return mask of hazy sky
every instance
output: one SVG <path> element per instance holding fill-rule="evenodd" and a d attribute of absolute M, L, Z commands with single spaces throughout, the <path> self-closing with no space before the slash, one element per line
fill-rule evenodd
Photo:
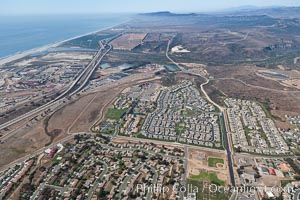
<path fill-rule="evenodd" d="M 165 10 L 176 12 L 197 12 L 221 10 L 222 9 L 246 5 L 263 6 L 300 6 L 300 0 L 0 0 L 0 15 L 11 15 L 34 14 L 52 14 L 87 13 L 101 13 L 138 12 L 166 11 Z"/>

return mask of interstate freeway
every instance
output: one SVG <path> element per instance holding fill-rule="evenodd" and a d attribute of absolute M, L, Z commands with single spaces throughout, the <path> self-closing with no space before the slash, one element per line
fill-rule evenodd
<path fill-rule="evenodd" d="M 41 106 L 22 115 L 14 119 L 0 125 L 0 130 L 4 129 L 21 121 L 34 115 L 36 115 L 41 112 L 49 108 L 57 103 L 64 98 L 72 96 L 80 91 L 85 87 L 89 80 L 92 75 L 97 68 L 97 67 L 100 63 L 105 55 L 110 51 L 112 47 L 109 43 L 114 39 L 120 35 L 117 35 L 117 36 L 99 41 L 99 43 L 101 46 L 99 50 L 88 65 L 86 67 L 76 78 L 72 83 L 66 90 L 53 100 Z M 2 141 L 8 136 L 4 134 L 1 138 Z"/>

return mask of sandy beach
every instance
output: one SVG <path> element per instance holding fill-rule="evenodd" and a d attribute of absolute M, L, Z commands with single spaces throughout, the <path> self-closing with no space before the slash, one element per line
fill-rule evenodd
<path fill-rule="evenodd" d="M 124 23 L 128 22 L 128 20 L 121 23 L 108 27 L 102 29 L 87 33 L 77 36 L 61 41 L 56 42 L 52 44 L 50 44 L 40 47 L 33 49 L 28 50 L 14 55 L 9 56 L 0 60 L 0 66 L 18 59 L 28 56 L 32 54 L 39 53 L 47 50 L 50 48 L 54 48 L 68 41 L 82 37 L 88 35 L 93 34 L 106 30 L 111 29 L 120 25 Z"/>

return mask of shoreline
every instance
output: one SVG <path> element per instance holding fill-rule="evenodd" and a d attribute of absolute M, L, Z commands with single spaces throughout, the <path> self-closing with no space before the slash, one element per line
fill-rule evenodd
<path fill-rule="evenodd" d="M 130 21 L 132 19 L 130 19 L 123 22 L 107 27 L 94 31 L 69 38 L 61 41 L 57 41 L 43 46 L 31 49 L 25 51 L 10 55 L 6 56 L 7 57 L 0 58 L 0 67 L 5 64 L 13 61 L 19 59 L 23 58 L 32 54 L 39 53 L 47 50 L 50 48 L 54 48 L 64 43 L 81 37 L 93 34 L 106 30 L 111 29 L 118 26 Z"/>

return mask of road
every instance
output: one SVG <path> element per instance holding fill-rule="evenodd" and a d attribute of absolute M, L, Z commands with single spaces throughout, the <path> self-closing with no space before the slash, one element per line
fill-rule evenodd
<path fill-rule="evenodd" d="M 89 190 L 88 194 L 88 198 L 87 198 L 88 200 L 92 199 L 92 197 L 94 193 L 97 188 L 99 183 L 104 176 L 104 175 L 108 173 L 108 166 L 105 162 L 101 161 L 100 161 L 103 165 L 103 171 L 100 175 L 98 179 L 93 183 L 93 187 Z"/>
<path fill-rule="evenodd" d="M 116 195 L 117 199 L 121 199 L 123 191 L 126 189 L 128 184 L 129 184 L 132 177 L 133 176 L 135 175 L 133 174 L 130 175 L 128 174 L 121 184 L 118 190 L 119 190 L 119 193 Z M 135 169 L 135 171 L 139 171 L 139 169 L 143 167 L 144 164 L 142 164 L 138 165 Z"/>
<path fill-rule="evenodd" d="M 183 166 L 184 172 L 182 175 L 182 180 L 181 185 L 187 188 L 187 173 L 188 157 L 188 145 L 184 145 L 184 162 Z M 184 199 L 184 193 L 180 192 L 180 199 Z"/>
<path fill-rule="evenodd" d="M 211 80 L 199 74 L 193 72 L 189 72 L 189 71 L 182 67 L 172 59 L 170 58 L 168 54 L 170 47 L 171 40 L 168 41 L 168 43 L 166 53 L 166 57 L 174 64 L 184 73 L 186 73 L 192 75 L 198 76 L 205 79 L 206 81 L 200 85 L 201 90 L 207 100 L 221 111 L 222 115 L 224 134 L 224 138 L 225 148 L 227 155 L 229 172 L 230 176 L 231 184 L 232 186 L 236 186 L 234 173 L 232 157 L 232 152 L 233 152 L 230 140 L 230 137 L 228 137 L 229 127 L 228 128 L 227 118 L 223 116 L 227 115 L 226 114 L 226 109 L 216 103 L 212 100 L 211 99 L 205 90 L 204 88 L 205 84 L 206 86 L 210 81 Z"/>
<path fill-rule="evenodd" d="M 65 188 L 52 185 L 48 185 L 48 181 L 50 180 L 52 176 L 49 175 L 51 174 L 48 174 L 45 181 L 39 185 L 37 189 L 35 191 L 30 198 L 30 200 L 35 200 L 43 189 L 45 187 L 49 187 L 53 189 L 57 190 L 61 192 L 64 192 L 65 190 Z M 54 171 L 57 171 L 59 168 L 59 166 L 55 166 L 54 169 Z"/>
<path fill-rule="evenodd" d="M 233 164 L 232 157 L 231 148 L 229 147 L 231 147 L 227 133 L 227 129 L 226 128 L 225 123 L 223 123 L 224 136 L 225 148 L 226 148 L 228 164 L 230 176 L 231 184 L 234 188 L 236 186 L 234 174 Z M 224 115 L 224 113 L 222 113 L 222 118 L 223 122 L 225 122 Z"/>
<path fill-rule="evenodd" d="M 68 128 L 67 131 L 68 134 L 71 134 L 70 131 L 75 124 L 81 116 L 88 108 L 94 101 L 99 95 L 100 94 L 96 94 L 87 105 L 85 105 L 83 109 L 81 111 L 77 116 L 75 119 Z"/>
<path fill-rule="evenodd" d="M 18 163 L 21 163 L 44 152 L 46 149 L 51 148 L 57 145 L 57 144 L 66 142 L 73 139 L 75 134 L 88 134 L 92 135 L 96 133 L 88 132 L 82 132 L 80 133 L 75 133 L 64 138 L 46 147 L 44 147 L 38 150 L 33 153 L 27 155 L 14 161 L 7 165 L 1 167 L 0 170 L 1 171 L 10 168 L 14 166 Z M 138 141 L 145 142 L 150 142 L 158 144 L 166 145 L 167 144 L 180 147 L 185 146 L 191 148 L 195 148 L 208 151 L 213 151 L 218 153 L 222 153 L 223 152 L 222 150 L 214 149 L 206 147 L 203 147 L 191 145 L 185 145 L 178 143 L 174 142 L 162 141 L 147 139 L 137 138 L 133 138 L 122 136 L 111 136 L 112 139 L 125 139 L 140 142 Z"/>
<path fill-rule="evenodd" d="M 30 117 L 33 115 L 36 115 L 45 110 L 50 108 L 51 109 L 61 107 L 59 106 L 63 104 L 63 99 L 67 96 L 72 96 L 79 92 L 85 87 L 89 80 L 92 75 L 97 68 L 100 63 L 105 55 L 112 49 L 112 46 L 106 42 L 100 41 L 101 47 L 97 53 L 89 64 L 83 71 L 75 80 L 72 84 L 68 89 L 53 100 L 42 106 L 25 114 L 18 117 L 8 122 L 1 125 L 0 126 L 0 130 L 8 127 L 12 125 Z M 0 139 L 4 141 L 11 137 L 14 133 L 14 131 L 13 131 L 3 135 Z M 108 45 L 108 49 L 105 49 L 107 45 Z"/>
<path fill-rule="evenodd" d="M 153 174 L 153 179 L 151 184 L 155 186 L 157 184 L 158 174 L 156 170 L 156 169 L 151 166 L 150 165 L 150 169 L 154 175 Z M 148 192 L 147 195 L 146 199 L 149 200 L 151 200 L 153 195 L 153 192 Z"/>
<path fill-rule="evenodd" d="M 24 163 L 20 163 L 20 168 L 13 173 L 9 178 L 10 179 L 3 180 L 1 184 L 0 191 L 4 188 L 4 185 L 10 182 L 11 180 L 12 182 L 13 177 L 15 177 L 20 171 L 24 166 Z M 5 192 L 1 192 L 3 193 L 0 193 L 0 200 L 2 200 L 4 198 L 5 194 Z"/>
<path fill-rule="evenodd" d="M 225 46 L 229 44 L 234 44 L 238 42 L 243 42 L 241 41 L 247 40 L 248 37 L 250 32 L 247 32 L 241 39 L 231 42 L 226 42 L 228 43 L 225 42 L 221 45 L 224 46 Z M 229 33 L 232 33 L 230 30 Z M 235 35 L 234 33 L 233 35 Z"/>
<path fill-rule="evenodd" d="M 206 78 L 206 82 L 205 82 L 200 85 L 202 93 L 205 95 L 206 99 L 220 110 L 222 114 L 221 113 L 221 118 L 223 122 L 222 124 L 223 126 L 223 135 L 224 133 L 223 140 L 223 144 L 227 153 L 228 166 L 230 175 L 231 184 L 232 186 L 236 186 L 234 173 L 232 157 L 232 148 L 231 144 L 230 137 L 228 137 L 229 128 L 227 119 L 226 114 L 226 109 L 219 105 L 213 101 L 211 99 L 207 93 L 204 88 L 204 86 L 208 84 L 210 80 Z"/>
<path fill-rule="evenodd" d="M 105 40 L 100 40 L 101 47 L 90 63 L 88 65 L 82 72 L 65 91 L 53 100 L 49 102 L 38 108 L 28 112 L 27 113 L 16 118 L 5 123 L 0 125 L 0 130 L 1 130 L 19 122 L 30 117 L 30 116 L 35 115 L 43 111 L 44 110 L 49 108 L 54 105 L 60 100 L 67 96 L 71 96 L 77 93 L 84 88 L 92 75 L 99 64 L 102 60 L 105 55 L 111 50 L 112 46 Z M 109 48 L 107 50 L 106 47 L 108 44 Z M 111 38 L 110 41 L 112 40 Z"/>
<path fill-rule="evenodd" d="M 57 145 L 57 144 L 66 142 L 74 138 L 74 135 L 70 135 L 46 147 L 44 147 L 38 150 L 33 153 L 27 155 L 10 163 L 10 164 L 3 166 L 0 168 L 0 171 L 4 170 L 8 168 L 10 168 L 14 166 L 18 163 L 21 163 L 44 152 L 46 149 L 51 148 Z"/>
<path fill-rule="evenodd" d="M 170 58 L 168 54 L 170 47 L 171 42 L 173 39 L 173 38 L 169 40 L 167 45 L 166 56 L 168 60 L 169 60 L 181 70 L 181 71 L 186 72 L 188 71 L 182 67 L 172 59 Z"/>
<path fill-rule="evenodd" d="M 237 81 L 244 85 L 248 87 L 256 88 L 257 89 L 265 90 L 274 92 L 285 93 L 300 93 L 300 90 L 284 90 L 276 89 L 260 86 L 250 84 L 245 82 L 245 81 L 235 78 L 215 78 L 213 79 L 209 79 L 212 80 L 228 80 Z"/>
<path fill-rule="evenodd" d="M 17 160 L 1 168 L 0 171 L 8 169 L 13 167 L 18 163 L 23 164 L 23 162 L 29 159 L 39 155 L 44 152 L 47 148 L 50 148 L 55 146 L 59 143 L 63 143 L 73 139 L 75 135 L 69 135 L 69 136 L 61 140 L 46 147 L 42 148 L 31 154 Z M 98 185 L 99 182 L 102 178 L 108 172 L 108 168 L 107 164 L 101 161 L 102 162 L 104 166 L 104 170 L 103 171 L 95 182 L 88 194 L 88 199 L 90 199 Z M 50 185 L 47 184 L 47 181 L 44 181 L 46 182 L 42 183 L 32 196 L 31 199 L 35 199 L 38 195 L 41 190 L 45 187 L 51 187 L 56 190 L 58 190 L 62 193 L 67 189 L 63 187 L 58 187 Z M 141 150 L 138 148 L 122 148 L 112 147 L 105 144 L 97 143 L 100 145 L 104 147 L 108 148 L 112 150 L 125 151 L 130 151 Z M 127 182 L 132 176 L 130 175 L 124 180 L 123 185 L 120 189 L 120 192 L 126 188 Z M 166 144 L 166 142 L 155 141 L 147 140 L 145 138 L 144 142 L 150 142 L 155 143 Z M 158 175 L 154 168 L 153 167 L 151 171 L 155 172 L 154 173 L 154 182 L 156 182 Z M 178 156 L 168 155 L 169 158 L 176 159 L 180 159 L 183 157 Z M 150 150 L 146 152 L 154 155 L 157 154 L 164 155 Z M 140 165 L 136 167 L 137 172 L 142 166 L 143 165 L 141 165 Z M 82 134 L 87 134 L 94 135 L 94 133 L 89 132 L 91 133 L 79 133 Z M 138 138 L 134 138 L 135 141 L 142 141 Z M 121 137 L 116 137 L 112 136 L 111 138 L 114 139 L 119 138 Z M 131 139 L 134 139 L 133 138 L 123 137 L 120 138 L 122 138 Z M 52 176 L 49 176 L 51 175 L 47 176 L 47 180 Z M 174 145 L 173 143 L 170 143 L 170 145 Z M 179 145 L 183 146 L 180 144 L 175 144 L 175 145 Z"/>
<path fill-rule="evenodd" d="M 116 136 L 113 138 L 120 139 L 125 139 L 133 141 L 135 141 L 140 142 L 138 141 L 145 142 L 151 142 L 157 144 L 165 145 L 169 145 L 181 147 L 185 147 L 185 146 L 189 148 L 194 148 L 203 150 L 208 151 L 212 151 L 218 153 L 224 153 L 224 151 L 207 147 L 198 146 L 194 145 L 184 144 L 175 142 L 167 141 L 154 140 L 150 138 L 144 139 L 140 138 L 136 138 L 123 136 Z"/>
<path fill-rule="evenodd" d="M 80 91 L 84 87 L 95 70 L 105 55 L 111 50 L 112 46 L 108 44 L 109 48 L 105 50 L 106 46 L 106 41 L 104 44 L 101 42 L 102 45 L 99 51 L 88 66 L 85 69 L 76 79 L 68 89 L 54 100 L 46 104 L 41 107 L 27 113 L 23 115 L 0 126 L 0 130 L 31 116 L 40 112 L 54 104 L 59 100 L 67 95 L 73 95 Z M 228 128 L 227 128 L 224 115 L 225 110 L 220 106 L 210 99 L 204 88 L 205 85 L 209 83 L 210 80 L 198 74 L 192 73 L 183 68 L 169 57 L 168 53 L 171 41 L 169 40 L 167 48 L 166 57 L 173 63 L 180 68 L 182 72 L 194 75 L 200 76 L 207 81 L 201 84 L 201 90 L 206 97 L 208 101 L 214 105 L 219 108 L 222 113 L 222 119 L 224 122 L 224 138 L 228 159 L 228 163 L 231 181 L 231 185 L 235 186 L 235 182 L 233 169 L 231 147 L 227 133 Z M 28 155 L 11 163 L 4 168 L 13 167 L 16 163 L 22 162 L 43 152 L 45 149 L 50 148 L 58 144 L 58 143 L 62 143 L 67 141 L 73 138 L 73 135 L 71 135 L 59 141 L 41 149 L 30 155 Z M 133 140 L 143 141 L 144 140 L 139 138 L 133 139 L 135 138 L 122 137 L 118 136 L 115 138 L 121 138 Z M 161 143 L 166 144 L 166 142 L 153 141 L 148 139 L 144 141 L 150 142 Z M 220 152 L 220 150 L 216 150 L 208 148 L 200 147 L 198 148 L 205 149 L 211 151 L 216 151 Z M 197 146 L 189 145 L 184 145 L 185 149 L 188 147 L 197 148 Z M 175 144 L 182 146 L 181 144 L 173 143 L 169 144 Z"/>

